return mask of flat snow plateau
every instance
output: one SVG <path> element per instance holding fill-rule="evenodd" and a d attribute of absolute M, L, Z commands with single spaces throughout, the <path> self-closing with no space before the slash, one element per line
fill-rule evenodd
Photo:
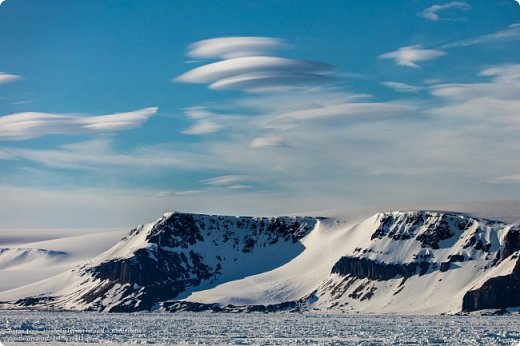
<path fill-rule="evenodd" d="M 39 281 L 67 271 L 75 266 L 85 262 L 110 248 L 116 243 L 127 233 L 129 228 L 105 229 L 30 229 L 0 230 L 0 291 L 8 290 Z"/>
<path fill-rule="evenodd" d="M 0 341 L 7 346 L 22 343 L 32 345 L 67 344 L 77 345 L 100 344 L 118 345 L 131 343 L 167 345 L 198 344 L 219 345 L 223 344 L 258 345 L 300 345 L 304 344 L 321 345 L 375 345 L 408 344 L 415 345 L 436 344 L 459 345 L 517 345 L 520 340 L 520 326 L 518 313 L 504 316 L 413 316 L 379 315 L 278 313 L 274 314 L 235 314 L 189 313 L 161 314 L 156 313 L 112 314 L 75 312 L 71 313 L 4 311 L 0 318 Z"/>

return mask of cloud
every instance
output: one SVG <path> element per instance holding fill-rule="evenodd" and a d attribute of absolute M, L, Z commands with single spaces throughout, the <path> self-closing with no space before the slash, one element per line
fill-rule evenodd
<path fill-rule="evenodd" d="M 200 189 L 194 189 L 190 190 L 186 190 L 172 191 L 168 190 L 160 191 L 155 194 L 158 197 L 182 196 L 187 196 L 205 193 L 208 190 Z"/>
<path fill-rule="evenodd" d="M 423 89 L 420 87 L 407 84 L 404 83 L 387 81 L 382 83 L 382 85 L 386 86 L 398 92 L 413 93 L 417 93 Z"/>
<path fill-rule="evenodd" d="M 280 71 L 276 72 L 270 71 L 260 71 L 258 72 L 242 74 L 222 79 L 210 84 L 210 89 L 218 90 L 239 89 L 251 90 L 254 89 L 263 89 L 271 87 L 275 85 L 294 85 L 316 83 L 332 81 L 334 79 L 330 76 L 313 73 L 299 72 L 292 72 Z"/>
<path fill-rule="evenodd" d="M 471 6 L 467 3 L 458 1 L 454 1 L 443 5 L 434 5 L 422 11 L 418 15 L 424 18 L 429 20 L 436 21 L 443 19 L 439 16 L 438 12 L 444 11 L 449 9 L 453 9 L 470 10 Z"/>
<path fill-rule="evenodd" d="M 335 118 L 341 118 L 346 120 L 369 121 L 375 121 L 409 114 L 414 108 L 413 106 L 401 104 L 381 103 L 341 103 L 295 111 L 282 114 L 275 118 L 275 121 L 288 122 L 292 122 L 316 120 Z"/>
<path fill-rule="evenodd" d="M 17 75 L 10 74 L 2 72 L 0 72 L 0 85 L 9 83 L 22 79 L 22 77 Z"/>
<path fill-rule="evenodd" d="M 446 55 L 447 53 L 441 50 L 429 49 L 422 49 L 420 45 L 410 46 L 402 47 L 395 51 L 385 53 L 379 56 L 379 58 L 384 59 L 392 59 L 398 65 L 416 68 L 420 66 L 416 62 L 432 60 L 439 57 Z"/>
<path fill-rule="evenodd" d="M 201 120 L 196 123 L 190 127 L 182 131 L 183 134 L 190 135 L 200 135 L 218 132 L 222 127 L 216 123 L 213 122 L 209 120 Z"/>
<path fill-rule="evenodd" d="M 130 112 L 96 116 L 57 114 L 48 113 L 32 112 L 17 113 L 0 117 L 0 140 L 25 140 L 50 135 L 57 135 L 88 134 L 112 132 L 134 128 L 139 126 L 159 110 L 155 107 L 151 107 Z"/>
<path fill-rule="evenodd" d="M 520 64 L 511 64 L 492 67 L 480 72 L 479 76 L 490 79 L 488 81 L 476 83 L 439 84 L 431 87 L 431 94 L 444 100 L 446 104 L 430 110 L 431 114 L 449 119 L 461 119 L 479 126 L 500 126 L 500 132 L 508 131 L 512 132 L 520 130 L 520 101 L 518 97 L 520 93 Z"/>
<path fill-rule="evenodd" d="M 5 148 L 0 151 L 0 159 L 9 160 L 25 161 L 56 169 L 62 169 L 94 172 L 99 175 L 109 172 L 123 175 L 150 173 L 168 169 L 182 169 L 186 170 L 203 169 L 221 169 L 223 165 L 209 160 L 210 154 L 202 153 L 193 148 L 182 151 L 176 149 L 175 145 L 162 143 L 156 145 L 142 146 L 131 150 L 123 151 L 117 149 L 112 140 L 103 137 L 92 140 L 63 145 L 50 149 L 39 149 Z"/>
<path fill-rule="evenodd" d="M 183 134 L 192 135 L 199 135 L 213 133 L 220 131 L 223 127 L 213 120 L 211 118 L 213 114 L 209 112 L 203 107 L 192 107 L 185 110 L 186 115 L 190 118 L 195 120 L 195 123 L 190 127 L 182 131 Z"/>
<path fill-rule="evenodd" d="M 244 183 L 250 183 L 254 181 L 253 177 L 245 175 L 225 175 L 203 180 L 200 182 L 204 184 L 215 187 L 223 187 L 228 188 L 234 190 L 248 189 L 253 187 Z"/>
<path fill-rule="evenodd" d="M 223 60 L 199 66 L 175 78 L 174 81 L 188 83 L 207 84 L 211 90 L 228 90 L 232 89 L 248 91 L 273 89 L 277 87 L 296 86 L 312 84 L 321 84 L 330 82 L 334 79 L 330 72 L 334 69 L 331 65 L 319 62 L 285 58 L 260 54 L 265 52 L 271 48 L 287 48 L 279 39 L 260 37 L 224 37 L 195 43 L 190 48 L 188 54 L 197 57 L 217 57 Z"/>
<path fill-rule="evenodd" d="M 258 137 L 252 140 L 250 144 L 249 145 L 250 148 L 257 149 L 273 147 L 289 147 L 289 145 L 285 139 L 281 137 L 273 136 L 266 136 L 264 137 Z"/>
<path fill-rule="evenodd" d="M 284 49 L 288 48 L 287 44 L 281 39 L 269 37 L 220 37 L 196 42 L 189 46 L 188 52 L 188 56 L 195 58 L 205 59 L 210 58 L 220 58 L 225 59 L 248 56 L 264 55 L 262 54 L 273 50 Z"/>
<path fill-rule="evenodd" d="M 232 78 L 248 78 L 250 83 L 256 74 L 258 79 L 271 78 L 278 76 L 282 76 L 286 78 L 293 76 L 298 76 L 303 73 L 310 75 L 322 72 L 327 72 L 333 68 L 329 65 L 316 62 L 283 58 L 268 56 L 249 56 L 224 60 L 198 67 L 183 74 L 175 79 L 179 82 L 205 84 L 210 84 L 210 88 L 219 89 L 219 85 L 225 85 L 232 82 L 225 80 Z"/>
<path fill-rule="evenodd" d="M 503 176 L 492 179 L 489 182 L 493 184 L 520 184 L 520 174 L 516 174 L 518 175 Z"/>
<path fill-rule="evenodd" d="M 503 41 L 517 40 L 520 39 L 520 23 L 516 23 L 509 26 L 506 30 L 502 30 L 494 33 L 480 36 L 447 44 L 442 47 L 444 48 L 465 47 L 474 45 L 491 43 Z"/>
<path fill-rule="evenodd" d="M 431 91 L 432 95 L 442 97 L 449 98 L 457 101 L 470 99 L 483 98 L 492 98 L 504 100 L 507 99 L 517 101 L 520 90 L 520 64 L 511 64 L 509 65 L 503 65 L 489 68 L 480 72 L 479 75 L 483 77 L 489 77 L 491 81 L 476 83 L 460 83 L 438 84 L 431 87 Z"/>

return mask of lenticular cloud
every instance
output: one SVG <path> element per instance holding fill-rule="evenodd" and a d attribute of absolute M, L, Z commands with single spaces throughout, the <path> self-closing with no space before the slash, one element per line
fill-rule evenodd
<path fill-rule="evenodd" d="M 175 81 L 189 83 L 207 84 L 211 89 L 220 90 L 234 89 L 243 90 L 251 90 L 282 86 L 294 86 L 327 82 L 333 79 L 330 75 L 333 66 L 318 62 L 278 57 L 268 55 L 269 51 L 287 47 L 283 41 L 274 38 L 260 37 L 225 37 L 196 42 L 190 46 L 188 56 L 202 58 L 222 58 L 223 60 L 207 64 L 193 69 L 176 78 Z"/>
<path fill-rule="evenodd" d="M 28 112 L 12 114 L 0 117 L 0 140 L 22 140 L 35 138 L 50 135 L 90 134 L 94 133 L 111 132 L 134 128 L 139 126 L 157 112 L 158 108 L 153 107 L 142 109 L 124 113 L 120 113 L 96 116 L 57 114 L 34 112 Z"/>
<path fill-rule="evenodd" d="M 266 37 L 224 37 L 220 38 L 217 38 L 199 41 L 192 44 L 189 48 L 188 55 L 194 58 L 200 58 L 204 59 L 209 58 L 219 58 L 226 59 L 245 56 L 249 56 L 264 55 L 268 52 L 275 50 L 284 49 L 289 47 L 281 40 L 276 38 Z"/>

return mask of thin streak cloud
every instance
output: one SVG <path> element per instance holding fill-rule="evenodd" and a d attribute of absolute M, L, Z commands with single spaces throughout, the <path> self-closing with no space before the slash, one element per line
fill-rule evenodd
<path fill-rule="evenodd" d="M 417 93 L 421 91 L 422 89 L 421 87 L 399 82 L 395 82 L 387 81 L 382 83 L 382 85 L 383 85 L 394 90 L 395 91 L 399 92 L 412 93 Z"/>
<path fill-rule="evenodd" d="M 458 41 L 444 45 L 442 48 L 451 48 L 464 47 L 476 45 L 481 44 L 486 44 L 504 41 L 512 41 L 520 39 L 520 23 L 516 23 L 510 25 L 507 29 L 503 30 L 493 33 L 472 38 L 464 40 Z"/>
<path fill-rule="evenodd" d="M 438 21 L 445 18 L 440 17 L 439 13 L 446 10 L 453 9 L 466 10 L 466 11 L 471 9 L 470 5 L 464 2 L 456 1 L 441 5 L 434 5 L 422 11 L 418 15 L 426 19 L 433 21 Z"/>
<path fill-rule="evenodd" d="M 287 113 L 279 115 L 274 121 L 278 121 L 282 123 L 287 122 L 307 121 L 331 118 L 341 118 L 351 120 L 355 119 L 359 121 L 372 121 L 385 119 L 393 117 L 406 115 L 414 109 L 414 106 L 407 105 L 384 103 L 343 103 L 321 107 L 311 108 Z"/>

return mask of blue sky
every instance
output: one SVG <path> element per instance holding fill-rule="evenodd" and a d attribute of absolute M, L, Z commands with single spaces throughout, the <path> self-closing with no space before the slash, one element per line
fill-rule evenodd
<path fill-rule="evenodd" d="M 228 1 L 109 1 L 7 0 L 0 5 L 0 195 L 0 227 L 82 227 L 130 225 L 145 222 L 169 210 L 235 214 L 273 214 L 319 210 L 382 207 L 430 202 L 519 199 L 520 193 L 520 61 L 520 6 L 514 0 L 484 1 Z"/>

